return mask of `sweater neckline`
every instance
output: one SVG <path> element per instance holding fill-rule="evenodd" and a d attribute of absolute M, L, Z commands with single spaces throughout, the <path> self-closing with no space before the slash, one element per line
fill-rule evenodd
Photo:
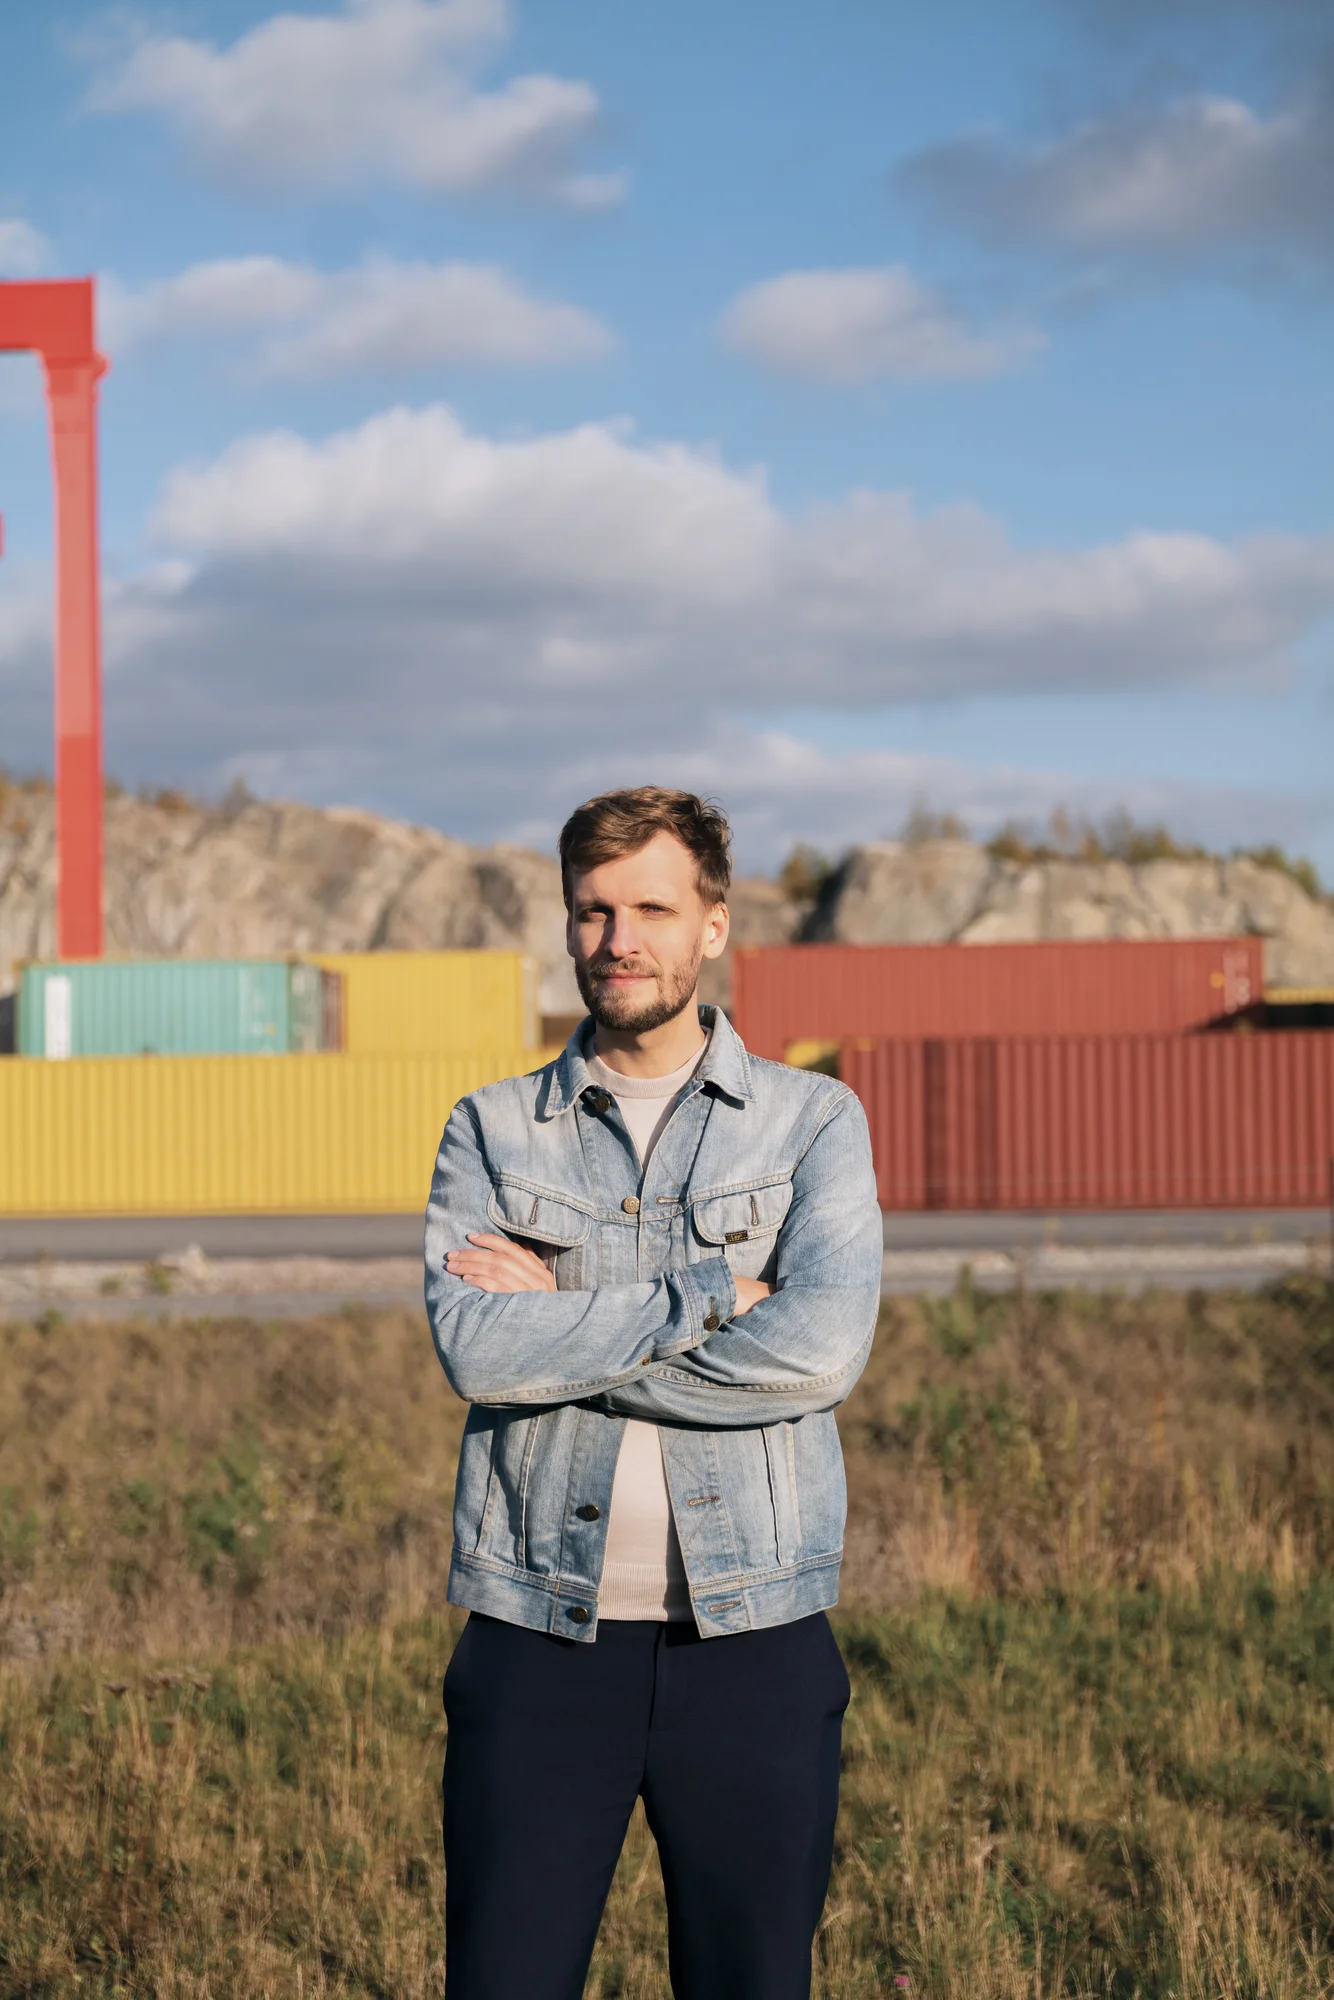
<path fill-rule="evenodd" d="M 628 1076 L 613 1070 L 595 1054 L 588 1056 L 587 1067 L 594 1082 L 614 1096 L 635 1099 L 659 1099 L 673 1095 L 688 1083 L 698 1068 L 708 1047 L 707 1038 L 699 1049 L 684 1065 L 665 1075 L 646 1078 Z"/>

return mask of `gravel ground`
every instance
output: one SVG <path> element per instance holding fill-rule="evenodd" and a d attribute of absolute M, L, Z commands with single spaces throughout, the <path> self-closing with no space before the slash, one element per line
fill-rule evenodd
<path fill-rule="evenodd" d="M 1009 1289 L 1021 1283 L 1036 1291 L 1070 1287 L 1136 1292 L 1151 1286 L 1182 1290 L 1235 1287 L 1253 1290 L 1283 1277 L 1306 1272 L 1329 1274 L 1329 1247 L 1315 1239 L 1309 1243 L 1278 1242 L 1231 1245 L 1208 1243 L 1158 1245 L 1102 1243 L 1092 1247 L 1049 1244 L 1008 1253 L 991 1247 L 888 1250 L 884 1254 L 882 1288 L 887 1295 L 950 1292 L 966 1263 L 977 1285 L 990 1289 Z"/>

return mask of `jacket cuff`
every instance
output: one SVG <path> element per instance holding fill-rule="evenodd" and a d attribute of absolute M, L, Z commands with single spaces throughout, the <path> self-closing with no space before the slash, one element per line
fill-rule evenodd
<path fill-rule="evenodd" d="M 732 1271 L 725 1257 L 720 1255 L 678 1269 L 671 1274 L 680 1287 L 689 1327 L 688 1337 L 664 1341 L 656 1350 L 656 1358 L 664 1359 L 697 1346 L 730 1319 L 736 1308 L 737 1298 Z"/>

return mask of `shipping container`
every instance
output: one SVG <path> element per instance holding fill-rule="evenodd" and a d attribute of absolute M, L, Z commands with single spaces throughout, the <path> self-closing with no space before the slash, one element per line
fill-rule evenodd
<path fill-rule="evenodd" d="M 330 1046 L 325 1036 L 338 1011 L 328 994 L 337 977 L 303 960 L 103 960 L 30 962 L 21 969 L 19 995 L 19 1053 L 25 1056 L 64 1059 L 84 1056 L 311 1053 Z"/>
<path fill-rule="evenodd" d="M 343 1046 L 351 1055 L 441 1053 L 490 1047 L 534 1048 L 538 1040 L 536 963 L 525 955 L 510 951 L 459 950 L 455 951 L 380 951 L 365 953 L 315 954 L 317 963 L 342 976 Z"/>
<path fill-rule="evenodd" d="M 500 1051 L 431 1057 L 274 1056 L 264 1061 L 209 1056 L 154 1063 L 127 1057 L 0 1063 L 0 1213 L 4 1215 L 415 1212 L 424 1210 L 440 1134 L 456 1100 L 476 1088 L 533 1066 L 527 1051 Z"/>
<path fill-rule="evenodd" d="M 892 1210 L 1095 1210 L 1230 1207 L 1319 1207 L 1329 1201 L 1334 1144 L 1334 1035 L 1294 1033 L 1279 1035 L 854 1040 L 842 1049 L 841 1074 L 863 1103 L 870 1123 L 881 1206 Z"/>
<path fill-rule="evenodd" d="M 1181 1033 L 1242 1012 L 1262 995 L 1262 941 L 1254 937 L 1212 939 L 1050 941 L 982 944 L 806 945 L 740 948 L 734 956 L 733 1019 L 746 1046 L 758 1055 L 786 1061 L 794 1044 L 815 1045 L 859 1037 Z"/>

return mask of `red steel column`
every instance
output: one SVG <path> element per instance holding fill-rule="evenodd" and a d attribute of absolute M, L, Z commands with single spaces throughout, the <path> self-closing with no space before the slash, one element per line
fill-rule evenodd
<path fill-rule="evenodd" d="M 96 455 L 96 384 L 107 366 L 95 346 L 93 279 L 0 280 L 0 351 L 33 350 L 42 356 L 51 422 L 56 537 L 56 641 L 55 652 L 57 936 L 60 956 L 99 956 L 102 948 L 102 745 Z"/>
<path fill-rule="evenodd" d="M 97 517 L 96 384 L 106 365 L 96 355 L 73 362 L 44 356 L 50 414 L 56 514 L 55 779 L 57 870 L 57 946 L 60 957 L 99 957 L 103 948 L 102 831 L 103 802 L 101 667 Z"/>

